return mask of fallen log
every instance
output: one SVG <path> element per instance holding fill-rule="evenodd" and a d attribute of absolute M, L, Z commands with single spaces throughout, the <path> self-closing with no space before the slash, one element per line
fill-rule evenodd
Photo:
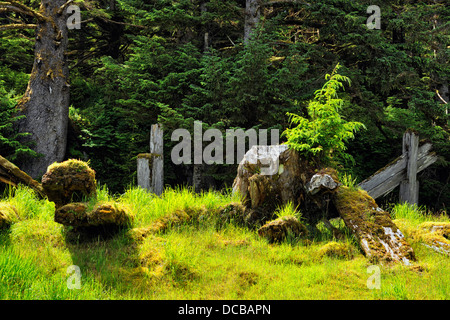
<path fill-rule="evenodd" d="M 45 198 L 46 194 L 41 184 L 33 179 L 27 174 L 21 170 L 15 165 L 0 155 L 0 181 L 13 186 L 17 186 L 18 184 L 22 184 L 29 187 L 35 191 L 40 197 Z"/>
<path fill-rule="evenodd" d="M 374 199 L 364 190 L 353 190 L 347 187 L 341 186 L 333 197 L 333 201 L 337 210 L 347 226 L 357 238 L 363 251 L 368 259 L 375 263 L 382 262 L 400 262 L 406 265 L 410 265 L 412 261 L 416 260 L 412 247 L 406 241 L 403 234 L 394 223 L 387 212 L 378 207 Z"/>

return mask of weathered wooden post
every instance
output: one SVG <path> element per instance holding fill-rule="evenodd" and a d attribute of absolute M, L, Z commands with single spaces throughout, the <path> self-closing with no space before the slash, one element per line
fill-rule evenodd
<path fill-rule="evenodd" d="M 149 153 L 142 153 L 144 154 L 139 154 L 137 157 L 137 184 L 142 188 L 147 190 L 151 190 L 151 170 L 153 158 L 151 154 Z"/>
<path fill-rule="evenodd" d="M 154 155 L 153 161 L 152 174 L 152 182 L 151 186 L 153 191 L 156 195 L 162 195 L 164 186 L 164 182 L 163 159 L 164 161 L 163 152 L 163 132 L 161 124 L 156 124 L 151 126 L 150 149 L 150 153 Z"/>
<path fill-rule="evenodd" d="M 417 177 L 418 166 L 417 162 L 418 154 L 419 141 L 419 137 L 413 130 L 408 130 L 403 137 L 403 152 L 406 156 L 407 161 L 406 170 L 406 179 L 400 183 L 400 191 L 399 198 L 400 202 L 407 202 L 410 204 L 418 204 L 418 190 L 419 192 Z"/>
<path fill-rule="evenodd" d="M 150 143 L 150 153 L 145 153 L 137 155 L 137 184 L 141 187 L 154 193 L 160 196 L 163 192 L 164 183 L 163 162 L 163 131 L 161 125 L 157 124 L 151 126 Z"/>
<path fill-rule="evenodd" d="M 394 160 L 382 169 L 378 171 L 373 175 L 360 183 L 358 186 L 367 191 L 370 196 L 375 199 L 390 192 L 400 185 L 400 195 L 399 193 L 400 202 L 407 202 L 411 204 L 418 204 L 418 198 L 419 184 L 417 180 L 417 174 L 438 160 L 438 158 L 435 152 L 432 152 L 432 144 L 428 142 L 421 144 L 419 142 L 419 136 L 413 130 L 409 130 L 404 134 L 403 141 L 403 154 Z"/>

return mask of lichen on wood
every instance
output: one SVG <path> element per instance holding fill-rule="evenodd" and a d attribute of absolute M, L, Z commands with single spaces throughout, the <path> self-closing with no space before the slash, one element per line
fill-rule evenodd
<path fill-rule="evenodd" d="M 413 249 L 406 240 L 402 233 L 394 223 L 387 212 L 378 207 L 373 198 L 368 195 L 366 191 L 362 190 L 352 190 L 343 186 L 338 189 L 333 198 L 333 202 L 346 225 L 358 239 L 361 247 L 365 254 L 371 261 L 378 262 L 388 262 L 399 261 L 406 265 L 416 260 Z"/>

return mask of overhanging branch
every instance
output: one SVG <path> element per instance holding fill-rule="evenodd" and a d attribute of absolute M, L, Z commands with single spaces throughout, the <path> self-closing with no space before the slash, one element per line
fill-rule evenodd
<path fill-rule="evenodd" d="M 6 25 L 0 25 L 0 31 L 16 29 L 34 29 L 38 26 L 35 24 L 8 24 Z"/>
<path fill-rule="evenodd" d="M 39 21 L 41 22 L 45 22 L 49 20 L 49 19 L 38 12 L 38 11 L 31 8 L 19 2 L 15 1 L 0 1 L 0 8 L 4 8 L 8 10 L 5 11 L 19 12 L 16 10 L 20 10 L 22 14 L 23 13 L 34 17 Z"/>
<path fill-rule="evenodd" d="M 63 12 L 66 8 L 67 7 L 71 4 L 72 4 L 74 0 L 69 0 L 59 8 L 58 13 L 58 14 L 62 14 Z"/>

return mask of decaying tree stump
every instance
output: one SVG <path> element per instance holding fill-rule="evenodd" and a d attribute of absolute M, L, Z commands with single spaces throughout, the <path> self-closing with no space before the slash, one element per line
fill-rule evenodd
<path fill-rule="evenodd" d="M 305 219 L 314 225 L 323 218 L 332 218 L 339 215 L 329 206 L 331 194 L 336 190 L 339 184 L 335 170 L 327 168 L 320 170 L 299 155 L 296 151 L 289 149 L 287 145 L 278 146 L 253 146 L 246 154 L 238 167 L 237 176 L 233 184 L 233 191 L 241 194 L 243 198 L 243 203 L 253 217 L 252 221 L 260 226 L 269 220 L 274 218 L 273 213 L 277 207 L 289 203 L 301 210 Z"/>
<path fill-rule="evenodd" d="M 273 213 L 278 206 L 289 204 L 300 210 L 307 223 L 313 227 L 320 221 L 324 221 L 326 226 L 333 229 L 328 219 L 341 216 L 347 226 L 359 240 L 362 249 L 367 257 L 372 261 L 397 261 L 407 264 L 415 260 L 413 249 L 405 240 L 403 235 L 391 219 L 388 213 L 379 208 L 373 199 L 364 190 L 352 190 L 340 184 L 335 170 L 328 168 L 318 168 L 312 163 L 304 159 L 296 152 L 283 146 L 255 146 L 248 151 L 239 165 L 237 175 L 233 185 L 233 191 L 240 192 L 243 198 L 242 202 L 248 212 L 256 216 L 253 220 L 261 224 L 274 218 Z M 260 234 L 265 235 L 272 225 L 270 223 L 261 228 Z M 262 174 L 263 168 L 271 167 L 271 174 Z M 282 236 L 281 228 L 278 233 Z M 335 234 L 335 230 L 330 230 Z"/>

